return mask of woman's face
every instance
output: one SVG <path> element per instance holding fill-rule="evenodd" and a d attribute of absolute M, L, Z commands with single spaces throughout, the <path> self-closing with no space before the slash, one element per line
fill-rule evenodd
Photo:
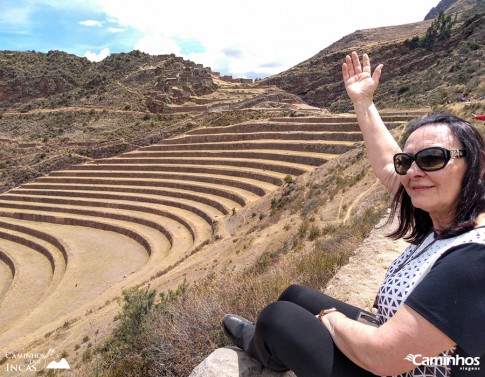
<path fill-rule="evenodd" d="M 405 175 L 399 176 L 400 180 L 411 199 L 414 207 L 422 209 L 430 214 L 434 228 L 438 230 L 449 226 L 453 221 L 459 196 L 462 188 L 462 180 L 467 168 L 467 164 L 465 158 L 456 158 L 448 161 L 447 165 L 441 170 L 429 172 L 422 171 L 414 162 Z M 410 135 L 402 152 L 414 154 L 425 148 L 437 146 L 451 150 L 456 149 L 463 149 L 463 145 L 452 133 L 448 126 L 444 124 L 430 124 L 419 128 Z"/>

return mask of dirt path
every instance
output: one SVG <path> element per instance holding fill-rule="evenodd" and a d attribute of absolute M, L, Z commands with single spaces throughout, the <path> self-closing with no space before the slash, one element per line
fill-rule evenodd
<path fill-rule="evenodd" d="M 346 212 L 345 216 L 342 221 L 344 225 L 348 220 L 354 207 L 359 204 L 361 199 L 366 195 L 380 183 L 378 179 L 375 179 L 374 183 L 366 190 L 363 192 L 358 196 L 356 198 L 348 208 Z M 340 207 L 339 210 L 339 217 L 337 218 L 340 218 Z"/>
<path fill-rule="evenodd" d="M 330 281 L 325 291 L 329 295 L 364 309 L 371 310 L 376 295 L 379 287 L 384 278 L 385 273 L 388 267 L 406 247 L 407 243 L 401 240 L 394 241 L 386 237 L 386 234 L 390 233 L 393 225 L 382 227 L 385 223 L 388 217 L 384 217 L 360 247 L 355 251 L 355 255 L 350 259 L 348 264 L 340 268 L 337 274 Z"/>

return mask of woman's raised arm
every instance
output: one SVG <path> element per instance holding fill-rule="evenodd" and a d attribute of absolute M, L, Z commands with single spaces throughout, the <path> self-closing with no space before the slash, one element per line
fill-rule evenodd
<path fill-rule="evenodd" d="M 363 54 L 363 67 L 356 52 L 352 52 L 351 56 L 346 56 L 345 61 L 342 67 L 342 73 L 347 93 L 353 103 L 359 125 L 362 132 L 369 159 L 374 172 L 381 182 L 391 193 L 395 193 L 400 184 L 394 169 L 393 162 L 393 155 L 401 151 L 397 143 L 384 124 L 373 102 L 373 96 L 379 82 L 383 66 L 382 64 L 375 69 L 373 75 L 371 72 L 370 60 L 367 54 Z"/>

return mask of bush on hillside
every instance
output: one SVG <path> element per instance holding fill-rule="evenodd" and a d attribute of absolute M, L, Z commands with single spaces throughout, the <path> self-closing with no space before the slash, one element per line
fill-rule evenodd
<path fill-rule="evenodd" d="M 437 18 L 435 19 L 427 30 L 425 35 L 421 40 L 418 35 L 410 39 L 406 39 L 403 43 L 406 47 L 412 49 L 420 47 L 431 50 L 439 43 L 446 39 L 450 38 L 452 34 L 453 27 L 456 23 L 457 18 L 452 19 L 451 15 L 445 16 L 444 12 L 440 12 Z"/>
<path fill-rule="evenodd" d="M 357 213 L 350 223 L 333 227 L 330 234 L 320 231 L 310 231 L 311 239 L 302 239 L 297 233 L 280 247 L 263 254 L 255 265 L 240 273 L 225 272 L 223 285 L 219 277 L 212 276 L 188 290 L 186 285 L 174 292 L 162 295 L 159 301 L 155 300 L 155 293 L 147 288 L 126 293 L 122 312 L 119 317 L 119 325 L 113 336 L 104 346 L 100 354 L 104 366 L 101 375 L 105 377 L 138 376 L 185 376 L 213 350 L 231 343 L 222 332 L 220 321 L 225 313 L 237 313 L 253 320 L 264 306 L 273 301 L 290 284 L 303 284 L 319 289 L 325 286 L 339 267 L 346 263 L 354 251 L 359 246 L 382 216 L 383 202 L 377 206 Z M 278 262 L 282 256 L 292 252 L 293 263 L 286 267 Z M 302 242 L 312 242 L 309 252 L 294 252 L 302 249 Z"/>

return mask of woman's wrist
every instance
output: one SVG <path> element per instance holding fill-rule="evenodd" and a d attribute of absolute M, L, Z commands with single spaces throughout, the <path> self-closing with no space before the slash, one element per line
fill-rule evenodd
<path fill-rule="evenodd" d="M 352 101 L 353 106 L 356 112 L 361 111 L 366 111 L 370 108 L 374 107 L 374 102 L 372 97 L 370 98 L 362 98 Z"/>
<path fill-rule="evenodd" d="M 328 308 L 330 309 L 325 309 L 321 310 L 319 314 L 316 316 L 320 321 L 326 315 L 331 313 L 339 311 L 335 308 Z"/>
<path fill-rule="evenodd" d="M 327 330 L 328 330 L 332 337 L 334 336 L 334 327 L 333 329 L 335 319 L 340 316 L 345 316 L 336 309 L 334 308 L 329 308 L 331 309 L 326 309 L 321 311 L 316 317 L 320 320 Z"/>

